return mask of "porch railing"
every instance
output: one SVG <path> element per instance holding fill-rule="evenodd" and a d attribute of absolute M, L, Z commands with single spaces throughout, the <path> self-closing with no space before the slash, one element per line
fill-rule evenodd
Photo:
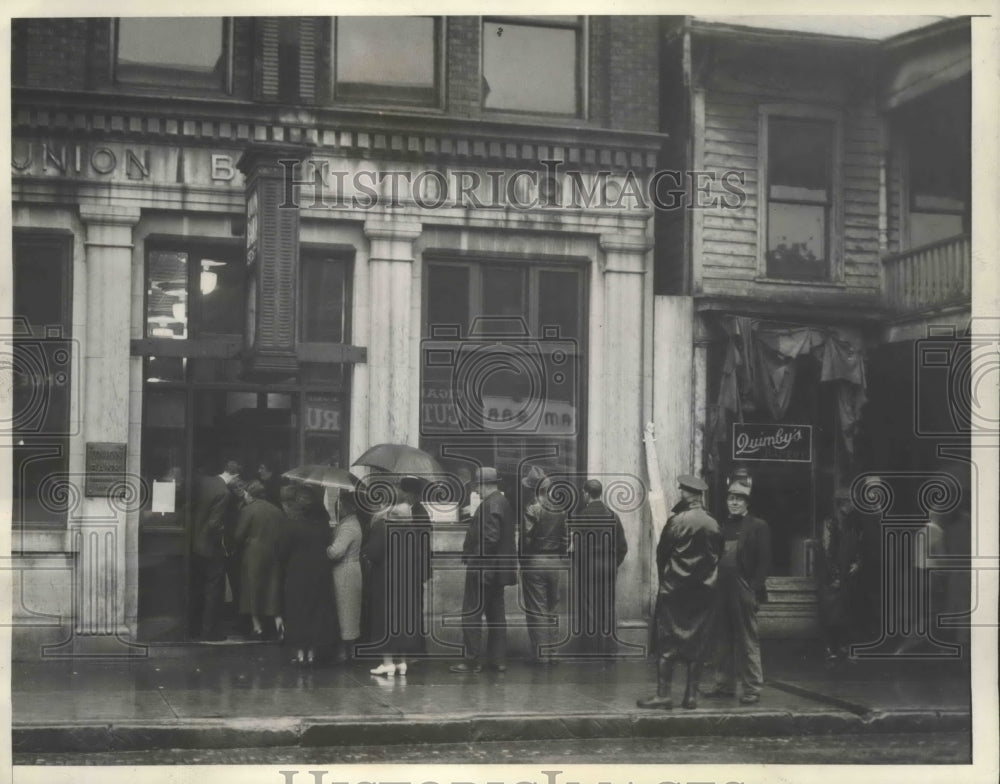
<path fill-rule="evenodd" d="M 883 259 L 885 271 L 885 303 L 897 311 L 913 311 L 967 302 L 971 296 L 971 243 L 969 235 L 963 234 L 914 249 L 890 255 Z"/>

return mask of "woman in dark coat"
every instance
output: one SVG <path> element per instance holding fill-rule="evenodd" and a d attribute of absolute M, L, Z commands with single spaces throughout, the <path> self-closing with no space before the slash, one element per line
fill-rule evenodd
<path fill-rule="evenodd" d="M 281 616 L 281 595 L 282 581 L 280 556 L 286 527 L 285 513 L 264 499 L 265 489 L 262 483 L 254 480 L 243 490 L 244 504 L 240 511 L 233 541 L 242 549 L 241 558 L 239 609 L 241 614 L 250 615 L 253 627 L 252 636 L 260 640 L 263 636 L 261 617 L 274 617 L 275 626 L 280 637 L 283 629 L 283 620 Z"/>
<path fill-rule="evenodd" d="M 372 519 L 370 530 L 362 549 L 362 559 L 368 570 L 366 585 L 369 594 L 367 604 L 367 627 L 370 643 L 363 649 L 368 653 L 381 653 L 383 663 L 370 671 L 374 675 L 405 675 L 407 671 L 407 656 L 416 656 L 425 653 L 427 632 L 423 615 L 424 584 L 430 575 L 430 521 L 425 509 L 416 500 L 415 494 L 404 484 L 402 502 L 375 514 Z"/>
<path fill-rule="evenodd" d="M 282 498 L 285 512 L 288 518 L 286 543 L 284 612 L 285 640 L 297 650 L 293 661 L 312 663 L 320 646 L 333 644 L 338 641 L 337 621 L 332 598 L 332 575 L 326 549 L 330 542 L 331 535 L 328 516 L 319 497 L 311 488 L 301 485 L 290 485 L 282 489 Z"/>

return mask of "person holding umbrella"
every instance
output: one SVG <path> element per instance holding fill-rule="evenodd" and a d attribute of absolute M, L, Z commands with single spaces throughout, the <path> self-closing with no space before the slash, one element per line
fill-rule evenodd
<path fill-rule="evenodd" d="M 408 667 L 407 658 L 425 653 L 427 629 L 423 614 L 424 584 L 430 575 L 430 520 L 416 496 L 423 483 L 418 477 L 401 477 L 395 504 L 373 514 L 368 537 L 362 546 L 362 558 L 368 565 L 368 630 L 370 643 L 364 647 L 365 652 L 381 653 L 382 664 L 372 669 L 370 674 L 379 676 L 405 675 Z"/>
<path fill-rule="evenodd" d="M 330 538 L 329 520 L 318 489 L 301 484 L 291 484 L 284 487 L 281 492 L 284 509 L 288 519 L 288 529 L 286 553 L 285 601 L 284 614 L 286 642 L 296 649 L 295 664 L 313 664 L 319 646 L 333 644 L 337 639 L 337 622 L 332 596 L 332 575 L 326 551 Z"/>

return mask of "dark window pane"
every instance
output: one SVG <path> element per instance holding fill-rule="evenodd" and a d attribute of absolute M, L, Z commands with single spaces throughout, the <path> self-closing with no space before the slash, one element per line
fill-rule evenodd
<path fill-rule="evenodd" d="M 520 269 L 484 266 L 482 274 L 483 300 L 482 314 L 487 318 L 478 325 L 477 333 L 481 335 L 488 334 L 524 334 L 527 329 L 527 311 L 528 303 L 525 288 L 525 271 Z"/>
<path fill-rule="evenodd" d="M 468 267 L 437 265 L 428 265 L 427 270 L 427 282 L 428 298 L 426 336 L 449 334 L 452 338 L 468 335 L 470 309 L 470 271 Z"/>
<path fill-rule="evenodd" d="M 579 31 L 575 29 L 539 27 L 496 21 L 484 21 L 482 32 L 483 64 L 483 104 L 486 108 L 544 113 L 573 114 L 578 113 L 578 49 Z"/>
<path fill-rule="evenodd" d="M 575 272 L 549 271 L 540 271 L 539 276 L 539 309 L 538 322 L 541 329 L 538 337 L 545 338 L 557 337 L 574 339 L 579 337 L 580 299 L 579 274 Z M 554 327 L 559 330 L 554 335 L 548 328 Z"/>
<path fill-rule="evenodd" d="M 345 330 L 347 315 L 347 264 L 342 261 L 318 258 L 303 258 L 301 264 L 301 333 L 303 341 L 345 343 Z"/>
<path fill-rule="evenodd" d="M 118 20 L 116 78 L 120 81 L 143 85 L 221 87 L 224 70 L 223 39 L 223 19 L 209 17 L 171 18 L 122 18 Z"/>
<path fill-rule="evenodd" d="M 11 372 L 11 421 L 13 449 L 13 521 L 19 523 L 56 523 L 65 521 L 67 501 L 74 497 L 67 471 L 74 343 L 69 337 L 71 319 L 70 294 L 69 238 L 15 237 L 13 273 L 14 316 L 25 321 L 13 325 L 13 346 L 9 364 Z"/>
<path fill-rule="evenodd" d="M 13 270 L 14 294 L 14 317 L 25 319 L 33 334 L 44 338 L 47 326 L 67 330 L 61 334 L 68 336 L 68 321 L 64 318 L 66 301 L 65 290 L 68 285 L 65 243 L 26 240 L 16 242 L 16 263 Z"/>
<path fill-rule="evenodd" d="M 826 201 L 829 190 L 833 143 L 833 126 L 829 122 L 770 118 L 768 132 L 768 157 L 770 197 L 787 200 Z"/>
<path fill-rule="evenodd" d="M 435 20 L 430 17 L 340 17 L 336 21 L 335 66 L 336 98 L 377 102 L 384 100 L 423 103 L 434 103 L 437 97 L 436 80 L 437 70 Z"/>
<path fill-rule="evenodd" d="M 243 334 L 245 323 L 246 299 L 246 265 L 241 260 L 216 257 L 202 257 L 197 267 L 194 293 L 199 305 L 199 336 L 226 334 Z"/>
<path fill-rule="evenodd" d="M 154 250 L 149 253 L 147 277 L 146 333 L 148 337 L 182 339 L 188 339 L 188 317 L 187 313 L 188 293 L 188 253 L 180 251 Z"/>
<path fill-rule="evenodd" d="M 295 101 L 299 96 L 300 75 L 299 19 L 295 17 L 279 19 L 278 50 L 278 72 L 279 82 L 278 89 L 280 98 L 287 101 Z"/>

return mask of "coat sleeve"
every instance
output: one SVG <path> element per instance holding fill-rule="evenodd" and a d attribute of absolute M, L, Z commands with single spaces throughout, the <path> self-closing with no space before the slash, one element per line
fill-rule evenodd
<path fill-rule="evenodd" d="M 387 542 L 384 518 L 379 517 L 373 519 L 368 538 L 363 546 L 362 554 L 365 559 L 372 563 L 382 563 L 386 557 Z"/>
<path fill-rule="evenodd" d="M 240 510 L 236 527 L 233 536 L 233 540 L 236 545 L 243 545 L 250 533 L 251 522 L 253 517 L 253 512 L 251 506 L 247 506 Z"/>
<path fill-rule="evenodd" d="M 495 504 L 485 502 L 481 508 L 483 516 L 483 530 L 482 553 L 485 555 L 493 555 L 498 553 L 500 548 L 501 534 L 501 529 L 503 522 L 502 516 Z"/>
<path fill-rule="evenodd" d="M 340 562 L 346 555 L 352 542 L 352 537 L 346 526 L 342 524 L 335 529 L 332 543 L 328 547 L 326 552 L 330 560 L 334 562 Z"/>

